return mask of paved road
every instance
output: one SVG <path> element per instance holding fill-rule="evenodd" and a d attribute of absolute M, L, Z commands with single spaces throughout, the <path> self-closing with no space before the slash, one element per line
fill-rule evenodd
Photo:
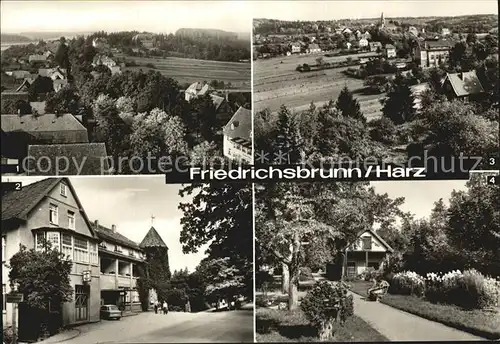
<path fill-rule="evenodd" d="M 379 332 L 391 341 L 453 341 L 472 340 L 479 341 L 484 339 L 456 329 L 399 310 L 378 302 L 369 302 L 359 295 L 352 293 L 354 300 L 354 308 L 355 314 L 367 322 Z"/>
<path fill-rule="evenodd" d="M 243 310 L 239 311 L 188 313 L 181 313 L 171 312 L 166 315 L 150 312 L 123 318 L 119 321 L 103 321 L 99 323 L 86 325 L 79 327 L 82 332 L 78 337 L 62 342 L 66 344 L 100 344 L 123 343 L 156 343 L 181 342 L 185 343 L 196 342 L 253 342 L 253 310 Z M 55 343 L 59 342 L 56 335 L 47 341 L 41 342 L 44 344 Z"/>

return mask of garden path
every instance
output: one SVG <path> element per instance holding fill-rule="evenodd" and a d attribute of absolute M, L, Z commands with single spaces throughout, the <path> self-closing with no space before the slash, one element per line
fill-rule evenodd
<path fill-rule="evenodd" d="M 418 341 L 471 340 L 487 340 L 470 334 L 417 316 L 406 312 L 401 311 L 387 305 L 377 302 L 372 302 L 366 301 L 364 297 L 352 292 L 354 299 L 354 310 L 355 314 L 367 322 L 379 332 L 391 341 Z"/>

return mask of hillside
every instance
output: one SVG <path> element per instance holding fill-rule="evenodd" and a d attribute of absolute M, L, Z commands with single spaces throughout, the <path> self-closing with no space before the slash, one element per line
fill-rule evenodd
<path fill-rule="evenodd" d="M 220 39 L 231 39 L 235 40 L 238 39 L 238 34 L 233 32 L 229 32 L 221 30 L 215 29 L 208 29 L 186 28 L 181 28 L 176 31 L 175 36 L 194 38 L 212 37 Z"/>
<path fill-rule="evenodd" d="M 28 37 L 16 34 L 1 34 L 1 38 L 0 39 L 2 44 L 21 43 L 27 43 L 32 41 L 33 40 Z"/>

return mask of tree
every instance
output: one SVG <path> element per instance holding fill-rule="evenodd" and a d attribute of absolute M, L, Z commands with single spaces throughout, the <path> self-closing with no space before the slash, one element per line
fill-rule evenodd
<path fill-rule="evenodd" d="M 278 113 L 278 118 L 274 134 L 276 142 L 275 147 L 278 154 L 287 154 L 291 164 L 300 161 L 302 152 L 302 140 L 295 118 L 283 104 Z M 282 163 L 285 161 L 278 161 L 278 163 Z"/>
<path fill-rule="evenodd" d="M 27 102 L 23 100 L 5 99 L 7 100 L 2 100 L 1 105 L 1 110 L 3 114 L 17 114 L 19 113 L 20 115 L 31 114 L 32 110 L 31 105 Z"/>
<path fill-rule="evenodd" d="M 43 241 L 41 244 L 41 250 L 29 249 L 22 245 L 17 253 L 14 254 L 10 260 L 9 280 L 14 283 L 19 283 L 19 292 L 23 294 L 25 302 L 30 306 L 37 309 L 47 310 L 50 303 L 54 308 L 61 307 L 63 302 L 68 302 L 72 300 L 73 290 L 71 285 L 70 276 L 73 264 L 63 253 L 51 247 L 50 243 Z"/>
<path fill-rule="evenodd" d="M 69 53 L 69 49 L 67 45 L 66 44 L 66 39 L 63 37 L 60 38 L 60 43 L 56 51 L 54 58 L 59 67 L 67 69 L 69 72 L 71 65 L 70 67 Z"/>
<path fill-rule="evenodd" d="M 46 99 L 45 108 L 45 113 L 64 114 L 70 114 L 74 115 L 78 114 L 79 109 L 80 105 L 79 103 L 80 99 L 75 89 L 69 85 L 67 85 L 57 92 L 49 95 Z"/>
<path fill-rule="evenodd" d="M 220 151 L 216 145 L 212 142 L 207 142 L 205 141 L 200 144 L 194 147 L 193 148 L 190 154 L 190 161 L 192 165 L 199 166 L 206 166 L 211 163 L 215 163 L 217 158 L 220 158 L 222 155 Z"/>
<path fill-rule="evenodd" d="M 340 93 L 336 103 L 336 107 L 340 112 L 342 116 L 354 118 L 362 121 L 366 123 L 366 119 L 360 110 L 360 106 L 357 100 L 353 98 L 352 94 L 346 86 L 344 86 Z"/>
<path fill-rule="evenodd" d="M 51 93 L 54 91 L 52 79 L 50 77 L 46 77 L 38 76 L 33 82 L 30 86 L 28 91 L 29 93 L 30 98 L 33 102 L 37 100 L 39 95 L 42 95 Z"/>
<path fill-rule="evenodd" d="M 398 125 L 414 120 L 416 113 L 416 109 L 414 108 L 415 98 L 410 87 L 401 75 L 399 73 L 393 82 L 386 99 L 382 101 L 383 107 L 382 112 L 385 117 L 388 118 L 394 122 L 394 124 Z"/>

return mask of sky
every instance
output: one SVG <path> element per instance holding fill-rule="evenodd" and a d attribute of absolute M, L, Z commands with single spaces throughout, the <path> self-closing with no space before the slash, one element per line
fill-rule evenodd
<path fill-rule="evenodd" d="M 2 0 L 0 4 L 1 12 L 1 33 L 40 32 L 71 32 L 116 31 L 136 30 L 158 33 L 172 33 L 181 28 L 209 28 L 237 32 L 250 32 L 252 18 L 248 9 L 249 3 L 242 1 L 99 1 L 8 1 Z"/>
<path fill-rule="evenodd" d="M 169 248 L 169 262 L 171 271 L 187 268 L 192 272 L 201 260 L 206 257 L 204 253 L 207 247 L 202 247 L 196 254 L 183 254 L 179 239 L 181 230 L 180 220 L 183 214 L 177 207 L 180 202 L 189 202 L 192 198 L 187 196 L 183 198 L 178 195 L 181 185 L 166 185 L 164 175 L 141 177 L 134 176 L 106 177 L 77 177 L 69 178 L 90 221 L 98 220 L 101 225 L 110 228 L 114 224 L 119 233 L 138 243 L 140 243 L 152 225 L 151 216 L 155 217 L 153 225 Z M 23 186 L 45 178 L 35 177 L 23 177 L 21 178 L 12 178 L 11 181 L 21 181 Z"/>
<path fill-rule="evenodd" d="M 376 18 L 380 17 L 383 11 L 386 18 L 397 17 L 442 16 L 454 16 L 472 14 L 498 14 L 498 6 L 497 1 L 471 0 L 447 0 L 443 1 L 423 0 L 418 1 L 404 0 L 392 0 L 382 1 L 368 0 L 364 1 L 360 0 L 352 0 L 350 1 L 260 1 L 255 3 L 253 7 L 253 18 L 260 18 L 290 20 L 308 20 L 312 21 L 319 20 L 353 19 L 358 18 Z"/>

